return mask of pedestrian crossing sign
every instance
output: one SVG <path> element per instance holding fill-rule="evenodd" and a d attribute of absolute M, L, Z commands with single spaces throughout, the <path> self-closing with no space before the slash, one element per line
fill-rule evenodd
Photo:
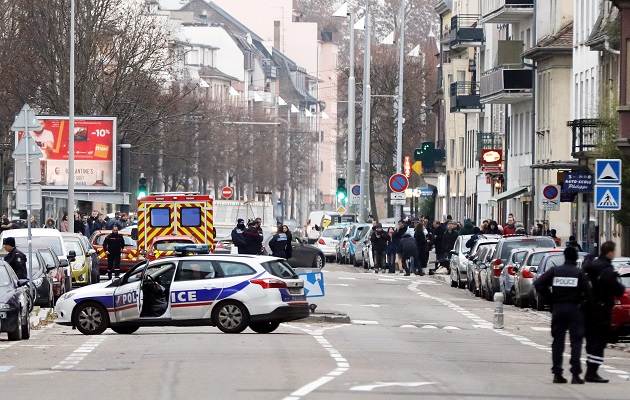
<path fill-rule="evenodd" d="M 595 210 L 621 210 L 621 186 L 619 185 L 612 186 L 604 185 L 595 185 Z"/>
<path fill-rule="evenodd" d="M 595 162 L 595 185 L 621 185 L 621 159 L 596 159 Z"/>

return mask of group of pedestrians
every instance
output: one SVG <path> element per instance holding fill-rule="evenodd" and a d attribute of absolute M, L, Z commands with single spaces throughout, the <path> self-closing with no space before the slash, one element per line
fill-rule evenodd
<path fill-rule="evenodd" d="M 623 296 L 625 289 L 612 264 L 616 251 L 616 243 L 608 241 L 602 244 L 598 258 L 585 259 L 581 269 L 577 268 L 578 250 L 575 246 L 569 246 L 564 250 L 565 264 L 553 268 L 546 272 L 534 282 L 535 289 L 549 302 L 552 314 L 551 332 L 553 337 L 552 352 L 552 370 L 554 383 L 568 383 L 563 376 L 563 358 L 566 332 L 569 331 L 571 352 L 570 360 L 572 377 L 571 384 L 581 384 L 585 382 L 605 383 L 609 381 L 598 374 L 598 367 L 604 363 L 604 351 L 608 339 L 615 297 Z M 586 363 L 587 369 L 583 379 L 581 379 L 582 368 L 580 359 L 584 337 L 586 341 Z"/>
<path fill-rule="evenodd" d="M 260 255 L 265 253 L 263 245 L 264 234 L 261 225 L 261 219 L 257 218 L 248 222 L 247 227 L 243 218 L 238 218 L 236 227 L 231 232 L 232 243 L 238 248 L 238 254 Z M 287 225 L 278 224 L 276 231 L 272 236 L 268 244 L 271 250 L 272 256 L 288 259 L 292 257 L 292 236 L 290 230 Z"/>

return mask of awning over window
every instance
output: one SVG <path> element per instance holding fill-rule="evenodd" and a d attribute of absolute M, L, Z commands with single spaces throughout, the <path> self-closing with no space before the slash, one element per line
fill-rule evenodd
<path fill-rule="evenodd" d="M 489 198 L 488 204 L 492 206 L 497 206 L 498 202 L 510 199 L 518 196 L 528 191 L 527 187 L 516 187 L 516 188 L 508 190 L 496 195 L 490 199 Z"/>

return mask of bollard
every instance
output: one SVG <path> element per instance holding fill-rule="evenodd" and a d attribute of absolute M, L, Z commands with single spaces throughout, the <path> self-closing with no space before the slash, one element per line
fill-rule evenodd
<path fill-rule="evenodd" d="M 495 311 L 494 312 L 493 329 L 503 329 L 504 325 L 503 307 L 503 303 L 504 297 L 503 293 L 499 292 L 494 294 Z"/>

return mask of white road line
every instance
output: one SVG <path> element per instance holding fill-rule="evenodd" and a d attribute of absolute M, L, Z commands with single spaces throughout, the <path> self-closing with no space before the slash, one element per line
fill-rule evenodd
<path fill-rule="evenodd" d="M 106 340 L 106 336 L 101 336 L 97 337 L 93 337 L 91 338 L 78 348 L 64 360 L 55 366 L 52 367 L 53 370 L 68 370 L 73 368 L 81 362 L 88 354 L 94 350 L 105 340 Z"/>
<path fill-rule="evenodd" d="M 0 365 L 0 373 L 7 372 L 14 367 L 12 366 L 6 366 Z"/>
<path fill-rule="evenodd" d="M 551 330 L 550 327 L 532 327 L 530 328 L 536 331 L 549 331 Z"/>
<path fill-rule="evenodd" d="M 315 338 L 317 342 L 325 348 L 336 363 L 337 367 L 323 376 L 305 385 L 293 392 L 282 400 L 298 400 L 331 381 L 350 369 L 350 366 L 346 359 L 336 350 L 332 346 L 323 336 L 324 331 L 328 329 L 333 329 L 342 327 L 345 325 L 337 325 L 330 327 L 320 328 L 315 330 L 311 330 L 307 328 L 300 327 L 289 324 L 284 325 L 288 327 L 302 330 Z"/>
<path fill-rule="evenodd" d="M 354 324 L 369 325 L 378 325 L 379 323 L 378 321 L 364 320 L 352 320 L 353 325 Z"/>
<path fill-rule="evenodd" d="M 403 325 L 399 327 L 402 328 L 416 328 L 417 330 L 417 326 L 413 325 Z"/>

